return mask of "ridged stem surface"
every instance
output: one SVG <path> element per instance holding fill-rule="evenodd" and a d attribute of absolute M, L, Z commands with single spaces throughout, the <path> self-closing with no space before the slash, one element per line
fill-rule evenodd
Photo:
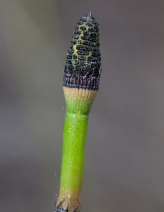
<path fill-rule="evenodd" d="M 87 131 L 88 123 L 88 117 L 91 106 L 97 91 L 89 91 L 88 96 L 87 93 L 88 91 L 86 89 L 68 88 L 64 88 L 65 97 L 66 101 L 66 114 L 64 130 L 63 139 L 62 165 L 61 172 L 60 188 L 59 195 L 57 203 L 57 207 L 65 210 L 67 209 L 71 212 L 79 205 L 80 201 L 80 196 L 81 192 L 84 161 L 85 147 Z"/>

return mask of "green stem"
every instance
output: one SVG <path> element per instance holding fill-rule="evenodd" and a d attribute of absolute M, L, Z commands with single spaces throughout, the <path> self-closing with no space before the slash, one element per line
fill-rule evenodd
<path fill-rule="evenodd" d="M 67 111 L 66 115 L 64 131 L 63 152 L 62 168 L 61 175 L 61 185 L 63 192 L 69 193 L 70 196 L 73 193 L 80 193 L 82 181 L 82 177 L 84 160 L 84 153 L 86 140 L 86 136 L 88 123 L 88 115 L 84 115 L 82 114 L 80 115 L 69 113 Z"/>
<path fill-rule="evenodd" d="M 87 131 L 88 123 L 88 119 L 91 106 L 96 95 L 96 91 L 88 91 L 84 89 L 68 88 L 65 87 L 64 90 L 66 102 L 66 114 L 64 130 L 63 141 L 62 164 L 61 173 L 60 188 L 58 200 L 56 207 L 73 212 L 78 206 L 80 202 L 80 197 L 82 185 L 82 181 L 84 162 L 85 147 Z"/>

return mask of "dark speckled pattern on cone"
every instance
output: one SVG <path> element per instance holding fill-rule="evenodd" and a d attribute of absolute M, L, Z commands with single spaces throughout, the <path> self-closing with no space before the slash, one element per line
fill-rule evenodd
<path fill-rule="evenodd" d="M 72 39 L 67 55 L 66 66 L 65 64 L 64 71 L 63 86 L 70 87 L 89 89 L 94 90 L 98 90 L 99 88 L 99 82 L 101 71 L 101 55 L 99 49 L 100 44 L 99 43 L 99 31 L 98 24 L 93 17 L 91 12 L 89 12 L 86 16 L 82 17 L 75 28 L 75 30 L 73 34 Z"/>

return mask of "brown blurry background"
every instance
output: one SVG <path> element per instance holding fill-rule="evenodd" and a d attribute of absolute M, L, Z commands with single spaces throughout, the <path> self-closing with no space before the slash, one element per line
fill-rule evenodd
<path fill-rule="evenodd" d="M 62 136 L 65 113 L 65 105 L 62 88 L 62 72 L 71 36 L 78 20 L 90 10 L 100 25 L 100 38 L 102 58 L 102 75 L 99 93 L 91 111 L 87 141 L 82 199 L 82 212 L 96 212 L 100 211 L 113 212 L 164 212 L 164 206 L 164 69 L 164 0 L 112 0 L 108 1 L 50 0 L 0 0 L 0 212 L 12 211 L 17 212 L 53 212 L 53 205 L 58 191 L 60 174 L 62 140 Z"/>

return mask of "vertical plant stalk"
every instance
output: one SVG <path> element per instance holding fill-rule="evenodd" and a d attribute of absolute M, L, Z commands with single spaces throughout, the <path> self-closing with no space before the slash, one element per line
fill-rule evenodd
<path fill-rule="evenodd" d="M 66 103 L 66 114 L 64 130 L 63 141 L 62 163 L 60 185 L 58 199 L 54 208 L 55 212 L 77 212 L 79 208 L 82 183 L 84 160 L 85 147 L 87 131 L 88 122 L 88 118 L 91 107 L 96 95 L 99 88 L 99 82 L 101 71 L 101 60 L 99 48 L 99 29 L 97 24 L 90 11 L 86 16 L 82 17 L 78 23 L 73 34 L 71 44 L 67 56 L 66 64 L 64 70 L 63 86 Z"/>

